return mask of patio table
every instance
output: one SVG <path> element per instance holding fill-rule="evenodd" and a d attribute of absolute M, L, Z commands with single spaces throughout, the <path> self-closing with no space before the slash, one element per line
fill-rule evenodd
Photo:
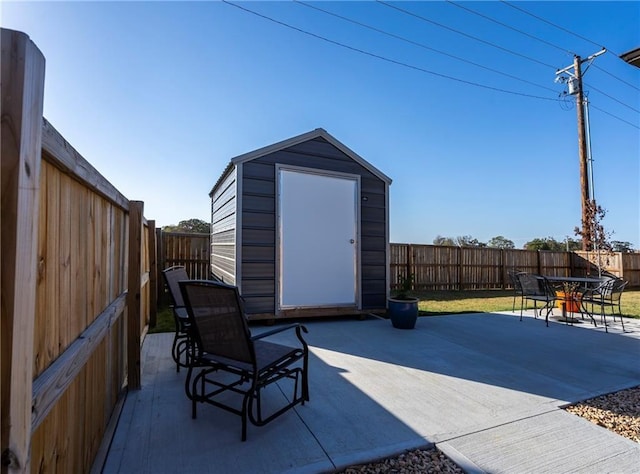
<path fill-rule="evenodd" d="M 561 320 L 567 323 L 574 323 L 579 321 L 575 318 L 570 318 L 567 314 L 567 302 L 576 303 L 581 315 L 587 314 L 595 327 L 597 325 L 593 316 L 581 303 L 581 296 L 584 290 L 597 286 L 602 282 L 602 278 L 592 277 L 547 276 L 546 279 L 553 284 L 555 283 L 561 285 L 563 296 L 561 299 L 562 319 Z"/>

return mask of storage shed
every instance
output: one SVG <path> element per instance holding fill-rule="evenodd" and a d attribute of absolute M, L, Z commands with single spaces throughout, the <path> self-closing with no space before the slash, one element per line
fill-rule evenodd
<path fill-rule="evenodd" d="M 237 286 L 244 299 L 246 312 L 251 319 L 358 314 L 385 309 L 389 285 L 389 187 L 392 180 L 320 127 L 309 132 L 233 158 L 210 192 L 212 217 L 211 252 L 211 272 L 224 281 Z"/>

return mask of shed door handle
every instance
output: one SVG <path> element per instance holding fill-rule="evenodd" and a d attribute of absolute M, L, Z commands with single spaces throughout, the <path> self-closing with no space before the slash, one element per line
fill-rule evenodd
<path fill-rule="evenodd" d="M 354 239 L 350 239 L 350 243 L 353 244 L 355 243 L 355 240 Z"/>

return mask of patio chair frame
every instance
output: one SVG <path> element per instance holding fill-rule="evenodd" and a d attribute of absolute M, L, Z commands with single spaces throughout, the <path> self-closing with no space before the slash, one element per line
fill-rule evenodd
<path fill-rule="evenodd" d="M 620 317 L 623 333 L 625 330 L 623 317 L 621 309 L 621 296 L 628 282 L 620 278 L 608 278 L 595 288 L 587 290 L 582 294 L 582 309 L 589 314 L 593 314 L 593 310 L 594 306 L 600 306 L 600 311 L 601 321 L 605 327 L 605 331 L 608 332 L 608 325 L 606 321 L 606 316 L 605 307 L 610 307 L 614 322 L 616 321 L 616 315 Z M 586 307 L 587 304 L 591 305 L 591 312 L 588 311 Z M 618 312 L 615 311 L 617 306 Z"/>
<path fill-rule="evenodd" d="M 172 345 L 172 357 L 176 365 L 176 371 L 179 372 L 181 367 L 189 368 L 189 355 L 191 351 L 193 343 L 190 330 L 190 324 L 187 312 L 178 282 L 182 280 L 189 280 L 189 277 L 184 266 L 177 265 L 168 268 L 162 271 L 167 286 L 171 301 L 170 305 L 174 317 L 175 329 L 174 339 Z"/>
<path fill-rule="evenodd" d="M 512 312 L 515 312 L 515 306 L 518 295 L 522 301 L 523 295 L 522 286 L 518 276 L 521 273 L 526 273 L 515 269 L 507 271 L 508 275 L 513 287 L 514 291 L 513 297 Z"/>
<path fill-rule="evenodd" d="M 537 318 L 542 314 L 542 310 L 546 309 L 545 320 L 546 325 L 548 328 L 548 322 L 549 314 L 553 314 L 553 308 L 557 298 L 556 293 L 549 281 L 543 276 L 523 272 L 517 274 L 519 280 L 522 288 L 522 298 L 520 312 L 520 321 L 522 321 L 524 304 L 525 300 L 530 300 L 534 302 L 534 317 Z M 544 303 L 538 314 L 537 306 L 537 302 Z"/>
<path fill-rule="evenodd" d="M 297 405 L 309 401 L 308 376 L 308 346 L 301 333 L 308 333 L 305 326 L 298 324 L 290 324 L 255 336 L 251 335 L 237 288 L 220 282 L 191 280 L 179 283 L 191 325 L 194 342 L 194 351 L 191 358 L 187 378 L 187 396 L 192 400 L 192 419 L 197 417 L 197 403 L 207 403 L 240 416 L 242 420 L 242 442 L 247 440 L 247 420 L 257 426 L 263 426 Z M 286 378 L 293 380 L 293 394 L 288 403 L 266 416 L 263 412 L 261 396 L 263 389 L 275 382 Z M 299 343 L 298 347 L 288 346 L 263 340 L 267 337 L 288 330 L 294 330 Z M 240 409 L 218 396 L 228 392 L 241 395 Z"/>

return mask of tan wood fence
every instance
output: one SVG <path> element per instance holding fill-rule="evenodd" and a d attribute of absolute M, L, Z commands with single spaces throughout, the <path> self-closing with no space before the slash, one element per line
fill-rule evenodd
<path fill-rule="evenodd" d="M 42 116 L 45 58 L 25 34 L 2 28 L 2 94 L 1 273 L 2 318 L 1 345 L 2 472 L 87 472 L 101 468 L 126 390 L 140 388 L 140 349 L 146 328 L 155 316 L 156 273 L 155 232 L 154 223 L 143 218 L 143 202 L 128 200 L 91 166 Z"/>
<path fill-rule="evenodd" d="M 640 253 L 609 253 L 549 251 L 531 251 L 525 250 L 407 244 L 390 244 L 390 281 L 392 290 L 398 288 L 401 281 L 409 275 L 413 275 L 413 289 L 418 290 L 453 290 L 498 289 L 511 287 L 507 272 L 512 269 L 545 275 L 562 276 L 579 276 L 598 274 L 598 263 L 602 271 L 621 277 L 629 281 L 629 287 L 640 287 Z"/>
<path fill-rule="evenodd" d="M 210 272 L 210 234 L 204 234 L 167 232 L 157 229 L 158 255 L 157 260 L 159 269 L 163 270 L 175 265 L 183 265 L 191 279 L 208 279 Z"/>
<path fill-rule="evenodd" d="M 414 290 L 506 289 L 511 287 L 507 271 L 513 269 L 552 276 L 580 276 L 598 273 L 598 263 L 601 270 L 628 280 L 630 289 L 640 287 L 640 253 L 608 253 L 552 251 L 531 251 L 525 250 L 390 243 L 390 289 L 397 289 L 402 278 L 412 274 Z M 197 278 L 206 278 L 209 273 L 209 248 L 210 236 L 206 234 L 184 234 L 157 231 L 159 236 L 158 260 L 160 269 L 174 265 L 185 265 L 190 274 L 195 274 Z"/>

